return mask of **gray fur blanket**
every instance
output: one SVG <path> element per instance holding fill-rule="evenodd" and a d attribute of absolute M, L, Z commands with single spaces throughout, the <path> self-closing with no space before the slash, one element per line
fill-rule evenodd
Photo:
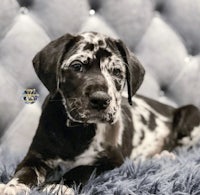
<path fill-rule="evenodd" d="M 148 195 L 152 194 L 165 195 L 200 195 L 200 145 L 197 145 L 191 148 L 177 148 L 174 152 L 176 156 L 175 160 L 165 157 L 160 159 L 156 158 L 151 159 L 141 162 L 133 163 L 131 160 L 127 159 L 122 166 L 111 171 L 105 173 L 96 178 L 92 176 L 87 185 L 84 186 L 80 194 L 85 195 Z M 0 171 L 0 182 L 6 183 L 12 175 L 17 163 L 17 160 L 14 160 L 14 157 L 5 159 L 9 161 L 9 165 L 8 167 L 3 155 L 1 156 Z M 37 195 L 42 194 L 35 189 L 33 189 L 32 194 Z M 74 186 L 74 189 L 77 190 L 79 186 Z M 11 161 L 14 165 L 10 165 Z"/>

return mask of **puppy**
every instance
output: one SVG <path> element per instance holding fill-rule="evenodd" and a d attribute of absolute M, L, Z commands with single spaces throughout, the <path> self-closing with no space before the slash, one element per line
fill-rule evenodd
<path fill-rule="evenodd" d="M 42 190 L 49 192 L 52 186 L 58 191 L 61 190 L 65 194 L 73 194 L 73 190 L 69 188 L 72 184 L 84 184 L 95 170 L 96 176 L 103 172 L 112 169 L 121 165 L 126 157 L 134 159 L 151 157 L 159 153 L 164 150 L 170 150 L 178 145 L 193 144 L 198 141 L 200 134 L 200 112 L 196 107 L 191 105 L 176 109 L 170 106 L 162 104 L 146 97 L 134 95 L 142 83 L 145 71 L 138 60 L 120 40 L 116 40 L 104 35 L 93 32 L 89 32 L 74 36 L 67 34 L 51 42 L 34 57 L 33 64 L 37 75 L 50 92 L 43 105 L 43 109 L 36 134 L 34 137 L 28 153 L 22 162 L 18 165 L 13 179 L 6 185 L 1 185 L 0 189 L 1 193 L 8 193 L 16 194 L 24 191 L 29 192 L 31 187 L 37 186 L 42 187 L 47 184 Z M 126 84 L 127 88 L 127 99 L 121 95 Z M 62 178 L 65 185 L 60 185 L 58 181 Z"/>

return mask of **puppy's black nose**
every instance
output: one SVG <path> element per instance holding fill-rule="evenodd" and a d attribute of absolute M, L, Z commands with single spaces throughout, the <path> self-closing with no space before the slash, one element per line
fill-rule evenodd
<path fill-rule="evenodd" d="M 107 108 L 110 103 L 111 99 L 111 97 L 105 92 L 101 91 L 97 91 L 93 93 L 92 93 L 89 98 L 90 102 L 90 106 L 95 109 L 99 110 L 103 110 Z"/>

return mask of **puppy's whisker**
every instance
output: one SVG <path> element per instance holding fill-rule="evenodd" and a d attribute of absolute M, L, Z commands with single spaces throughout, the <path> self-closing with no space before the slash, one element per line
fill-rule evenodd
<path fill-rule="evenodd" d="M 79 98 L 67 98 L 70 100 L 77 100 Z"/>
<path fill-rule="evenodd" d="M 80 108 L 76 107 L 72 107 L 72 108 L 69 113 L 71 114 L 71 112 L 73 112 L 75 110 L 79 111 Z"/>

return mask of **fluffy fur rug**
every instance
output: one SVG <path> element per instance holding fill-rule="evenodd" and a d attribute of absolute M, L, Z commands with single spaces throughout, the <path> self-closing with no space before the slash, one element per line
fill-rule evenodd
<path fill-rule="evenodd" d="M 174 152 L 176 156 L 175 160 L 166 157 L 159 159 L 155 158 L 147 160 L 143 162 L 139 162 L 134 164 L 131 160 L 127 159 L 122 166 L 111 171 L 105 173 L 94 179 L 92 175 L 90 180 L 86 186 L 84 186 L 80 194 L 85 195 L 148 195 L 152 194 L 165 195 L 200 195 L 200 145 L 197 145 L 191 148 L 177 148 Z M 13 157 L 5 160 L 3 155 L 0 158 L 1 163 L 0 166 L 0 182 L 6 183 L 12 175 L 17 162 Z M 37 195 L 42 194 L 35 189 L 33 189 L 32 194 Z M 6 161 L 13 162 L 13 165 L 7 165 Z M 77 190 L 76 186 L 73 187 Z"/>

